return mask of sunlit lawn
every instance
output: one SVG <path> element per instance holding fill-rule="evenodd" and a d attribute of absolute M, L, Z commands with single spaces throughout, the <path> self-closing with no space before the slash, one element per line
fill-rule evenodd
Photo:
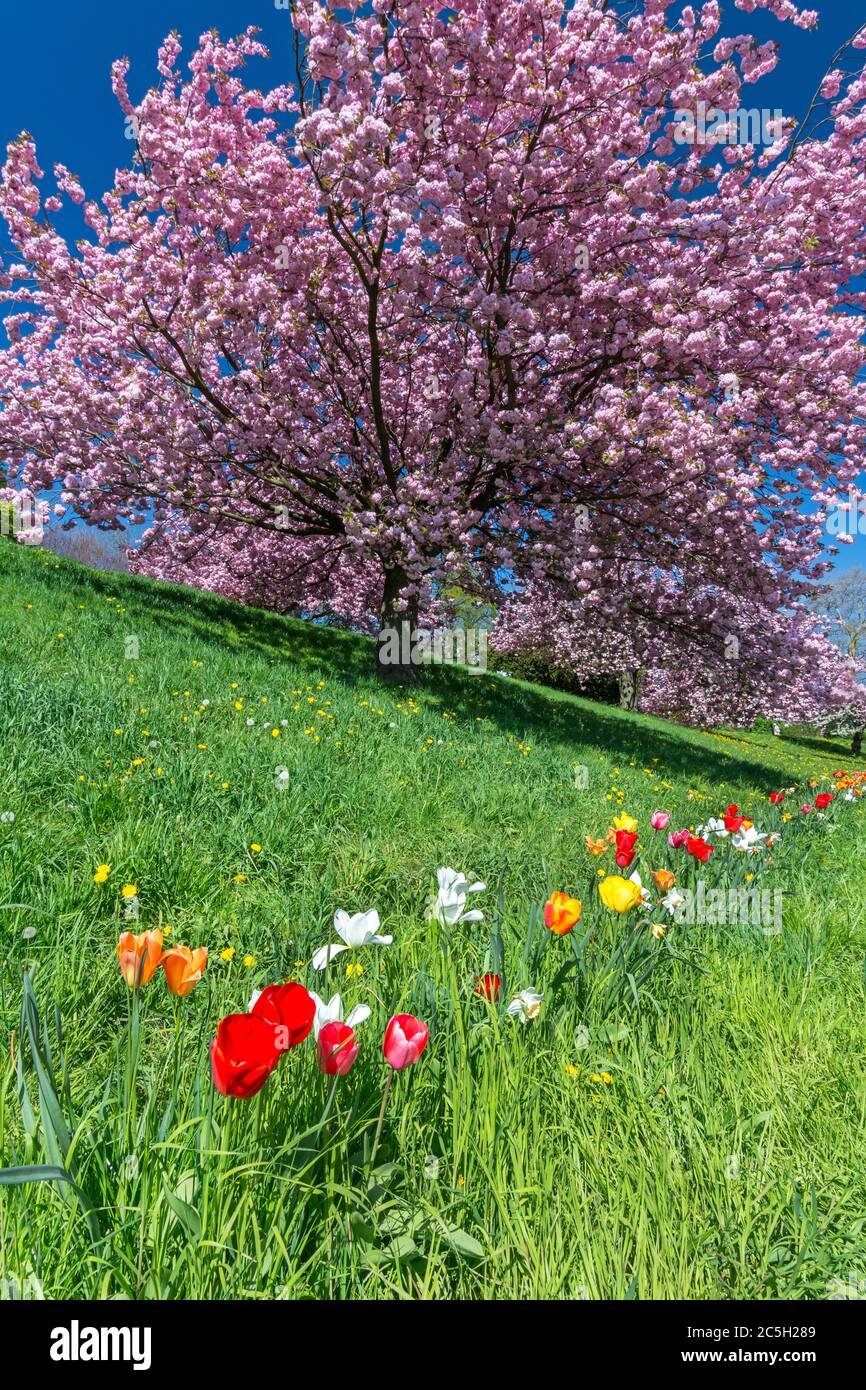
<path fill-rule="evenodd" d="M 4 729 L 0 807 L 0 1164 L 56 1164 L 76 1179 L 0 1186 L 0 1279 L 39 1277 L 47 1297 L 821 1297 L 866 1275 L 863 807 L 838 799 L 824 821 L 784 823 L 765 882 L 785 889 L 784 931 L 773 937 L 754 927 L 673 926 L 661 942 L 629 917 L 612 922 L 597 900 L 599 862 L 584 847 L 623 809 L 639 819 L 647 870 L 677 865 L 648 816 L 657 805 L 692 827 L 734 801 L 762 827 L 770 822 L 769 791 L 863 765 L 834 743 L 754 732 L 703 734 L 497 677 L 437 671 L 411 689 L 380 685 L 366 641 L 223 603 L 213 597 L 93 571 L 0 541 L 3 612 L 0 699 Z M 358 1031 L 362 1052 L 321 1127 L 329 1085 L 316 1068 L 312 1040 L 289 1053 L 256 1101 L 230 1102 L 212 1092 L 207 1047 L 221 1016 L 246 1009 L 252 989 L 291 978 L 374 1010 Z M 159 975 L 141 993 L 140 1015 L 117 969 L 118 932 L 160 927 L 170 942 L 210 948 L 206 978 L 185 1001 L 173 1000 Z M 408 1010 L 429 1022 L 432 1041 L 418 1065 L 396 1076 L 375 1160 L 371 1141 L 387 1071 L 380 1047 L 391 1012 Z M 484 879 L 484 921 L 444 931 L 425 919 L 439 865 Z M 374 908 L 394 945 L 340 956 L 323 976 L 310 969 L 313 951 L 333 939 L 333 911 Z M 539 911 L 550 890 L 564 888 L 586 904 L 579 930 L 559 940 L 545 930 Z M 524 1026 L 504 1011 L 513 993 L 530 985 L 545 995 L 540 1018 Z M 498 1007 L 474 995 L 475 976 L 495 968 L 505 981 Z M 32 983 L 31 1038 L 20 1032 L 23 969 Z"/>

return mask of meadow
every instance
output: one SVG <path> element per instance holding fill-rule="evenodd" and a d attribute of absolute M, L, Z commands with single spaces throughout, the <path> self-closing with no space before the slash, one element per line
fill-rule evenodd
<path fill-rule="evenodd" d="M 866 1287 L 866 1058 L 863 803 L 833 773 L 866 770 L 842 745 L 804 732 L 693 730 L 491 674 L 431 669 L 411 688 L 380 683 L 369 641 L 170 586 L 106 572 L 0 541 L 2 776 L 0 839 L 0 1290 L 35 1280 L 47 1298 L 822 1299 Z M 208 1048 L 224 1015 L 247 1012 L 253 992 L 288 980 L 369 1010 L 351 1072 L 335 1079 L 319 1071 L 313 1036 L 290 1050 L 253 1100 L 229 1099 L 213 1088 Z M 681 925 L 660 909 L 650 872 L 669 868 L 680 883 L 762 884 L 784 893 L 781 932 L 746 923 Z M 204 976 L 185 998 L 169 993 L 163 971 L 131 990 L 118 969 L 118 936 L 160 930 L 166 946 L 208 947 Z M 704 866 L 650 825 L 655 809 L 671 812 L 670 829 L 699 827 L 731 804 L 776 842 L 739 855 L 727 837 Z M 597 887 L 617 871 L 607 833 L 615 817 L 638 821 L 637 867 L 654 905 L 610 912 Z M 392 944 L 364 946 L 313 969 L 337 911 L 377 911 Z M 430 1028 L 418 1063 L 393 1073 L 381 1053 L 384 1028 L 393 1013 L 412 1013 Z M 486 885 L 466 900 L 483 920 L 437 922 L 429 906 L 444 865 Z M 582 918 L 561 936 L 545 926 L 544 902 L 560 890 L 583 902 Z M 538 1007 L 508 1008 L 525 989 L 541 995 Z M 835 788 L 833 802 L 804 814 L 799 806 Z"/>

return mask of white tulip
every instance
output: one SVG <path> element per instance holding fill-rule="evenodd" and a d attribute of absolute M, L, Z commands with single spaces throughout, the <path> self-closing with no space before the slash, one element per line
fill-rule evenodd
<path fill-rule="evenodd" d="M 374 910 L 355 914 L 351 917 L 342 909 L 336 912 L 334 919 L 334 929 L 344 944 L 340 945 L 326 945 L 316 951 L 312 959 L 312 967 L 317 970 L 323 970 L 338 955 L 344 951 L 368 945 L 387 945 L 393 943 L 392 935 L 379 935 L 380 922 L 378 913 Z"/>

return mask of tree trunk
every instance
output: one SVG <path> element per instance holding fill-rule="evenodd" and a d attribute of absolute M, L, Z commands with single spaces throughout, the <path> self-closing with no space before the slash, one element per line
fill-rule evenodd
<path fill-rule="evenodd" d="M 857 756 L 861 755 L 863 732 L 862 730 L 856 730 L 853 735 L 851 747 L 852 755 Z"/>
<path fill-rule="evenodd" d="M 635 670 L 621 673 L 619 677 L 619 685 L 620 707 L 633 710 L 639 709 L 639 704 L 643 680 L 646 673 L 644 667 L 640 667 Z"/>
<path fill-rule="evenodd" d="M 381 623 L 377 645 L 377 668 L 382 679 L 402 683 L 418 680 L 419 666 L 416 653 L 413 660 L 414 638 L 418 613 L 417 597 L 406 599 L 403 594 L 408 582 L 408 576 L 403 568 L 398 565 L 385 570 L 381 611 Z"/>

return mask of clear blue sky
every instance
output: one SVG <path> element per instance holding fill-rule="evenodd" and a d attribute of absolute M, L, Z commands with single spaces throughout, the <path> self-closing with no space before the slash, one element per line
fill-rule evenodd
<path fill-rule="evenodd" d="M 272 53 L 269 64 L 251 64 L 250 80 L 266 88 L 291 77 L 290 14 L 268 0 L 145 0 L 142 4 L 122 5 L 104 0 L 28 0 L 5 6 L 3 47 L 0 56 L 0 148 L 24 128 L 35 137 L 41 167 L 49 172 L 57 160 L 79 175 L 88 196 L 98 196 L 113 184 L 115 168 L 129 164 L 130 144 L 124 137 L 124 121 L 110 87 L 110 65 L 116 57 L 130 57 L 129 88 L 134 103 L 156 79 L 156 51 L 164 35 L 176 28 L 188 50 L 203 31 L 214 27 L 227 37 L 255 24 Z M 808 7 L 818 9 L 821 19 L 817 33 L 807 33 L 762 12 L 748 14 L 735 10 L 731 0 L 722 0 L 725 33 L 753 33 L 761 40 L 773 37 L 781 48 L 777 70 L 745 93 L 758 107 L 781 108 L 784 114 L 802 117 L 836 49 L 866 20 L 866 0 L 809 0 Z M 841 548 L 840 566 L 866 562 L 866 536 L 858 536 L 854 545 Z M 58 223 L 72 238 L 81 234 L 81 223 L 69 212 Z"/>

